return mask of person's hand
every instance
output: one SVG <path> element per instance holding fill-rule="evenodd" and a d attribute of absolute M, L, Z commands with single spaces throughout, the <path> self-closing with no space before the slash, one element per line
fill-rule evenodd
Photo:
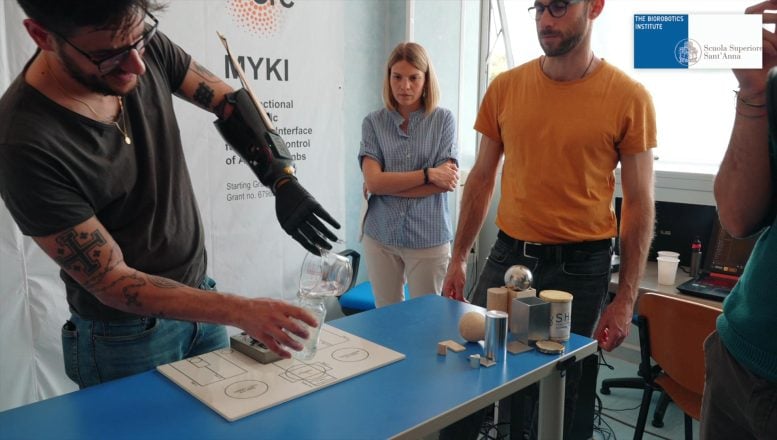
<path fill-rule="evenodd" d="M 428 169 L 429 182 L 439 187 L 448 191 L 454 191 L 457 185 L 459 177 L 457 164 L 451 162 L 446 162 L 436 167 Z"/>
<path fill-rule="evenodd" d="M 320 255 L 320 248 L 331 250 L 332 246 L 327 239 L 335 242 L 339 239 L 323 224 L 321 218 L 339 230 L 340 225 L 299 183 L 296 179 L 293 178 L 279 184 L 275 196 L 276 215 L 282 228 L 306 249 L 316 255 Z"/>
<path fill-rule="evenodd" d="M 466 266 L 466 262 L 456 262 L 452 259 L 449 264 L 447 272 L 443 283 L 442 292 L 442 296 L 460 301 L 467 302 L 463 295 L 466 278 L 465 274 Z"/>
<path fill-rule="evenodd" d="M 311 327 L 315 327 L 319 324 L 312 315 L 304 309 L 279 300 L 262 298 L 254 298 L 248 300 L 246 307 L 242 307 L 239 312 L 241 317 L 239 327 L 253 338 L 261 342 L 269 349 L 284 358 L 288 358 L 292 355 L 285 349 L 302 350 L 303 346 L 289 335 L 293 334 L 305 340 L 309 336 L 309 332 L 302 323 L 306 324 Z"/>
<path fill-rule="evenodd" d="M 739 94 L 742 99 L 763 102 L 765 89 L 769 70 L 777 65 L 777 36 L 774 31 L 770 31 L 766 29 L 762 29 L 763 41 L 763 47 L 762 52 L 763 60 L 761 69 L 733 69 L 733 72 L 739 82 L 740 90 Z M 744 12 L 748 14 L 762 14 L 764 24 L 773 24 L 777 23 L 777 14 L 773 13 L 766 13 L 765 10 L 773 10 L 777 9 L 777 0 L 767 0 L 749 7 Z"/>
<path fill-rule="evenodd" d="M 633 305 L 628 300 L 619 300 L 619 298 L 625 298 L 626 294 L 616 295 L 612 303 L 607 306 L 601 316 L 593 337 L 598 341 L 600 347 L 606 351 L 611 351 L 620 345 L 628 335 L 630 330 L 633 314 Z"/>

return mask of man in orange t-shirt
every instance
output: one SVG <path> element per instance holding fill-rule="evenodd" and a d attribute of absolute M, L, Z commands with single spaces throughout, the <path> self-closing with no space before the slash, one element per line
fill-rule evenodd
<path fill-rule="evenodd" d="M 505 156 L 496 224 L 500 231 L 470 301 L 485 307 L 487 288 L 504 285 L 504 272 L 514 264 L 526 265 L 534 275 L 533 287 L 538 291 L 557 288 L 573 294 L 571 329 L 574 333 L 596 338 L 603 349 L 612 351 L 628 336 L 639 284 L 652 237 L 654 213 L 652 150 L 656 145 L 655 113 L 650 95 L 644 87 L 593 53 L 590 44 L 592 25 L 604 7 L 604 0 L 582 0 L 542 2 L 538 0 L 529 11 L 536 16 L 538 37 L 545 55 L 501 74 L 491 82 L 482 103 L 474 128 L 482 134 L 478 156 L 466 182 L 452 257 L 443 286 L 443 295 L 464 301 L 466 259 L 485 218 L 495 186 L 500 161 Z M 579 363 L 568 371 L 564 420 L 565 435 L 570 433 L 581 371 Z M 524 407 L 536 390 L 518 393 L 511 403 L 511 437 L 518 438 L 531 425 L 523 418 Z M 620 233 L 621 274 L 615 299 L 603 310 L 608 291 L 613 238 Z M 474 438 L 482 422 L 482 411 L 443 430 L 440 437 Z M 613 208 L 616 166 L 620 163 L 623 199 L 620 231 Z"/>

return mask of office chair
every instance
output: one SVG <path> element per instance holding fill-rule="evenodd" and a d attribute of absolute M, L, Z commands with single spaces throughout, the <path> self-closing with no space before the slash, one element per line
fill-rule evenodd
<path fill-rule="evenodd" d="M 704 386 L 705 368 L 703 343 L 707 336 L 715 330 L 716 319 L 722 311 L 715 308 L 695 302 L 675 297 L 653 293 L 648 293 L 641 296 L 639 301 L 638 324 L 640 328 L 641 365 L 649 365 L 651 357 L 657 364 L 654 368 L 639 371 L 645 381 L 641 406 L 633 439 L 638 440 L 642 438 L 648 411 L 654 389 L 661 389 L 684 412 L 685 440 L 693 439 L 691 418 L 699 420 Z"/>
<path fill-rule="evenodd" d="M 342 312 L 345 316 L 375 308 L 374 298 L 371 283 L 368 281 L 355 285 L 357 280 L 360 262 L 360 255 L 357 251 L 350 249 L 340 252 L 340 254 L 350 259 L 353 272 L 351 283 L 346 291 L 342 295 L 338 296 L 338 301 Z M 407 284 L 405 284 L 404 288 L 405 300 L 410 298 Z"/>
<path fill-rule="evenodd" d="M 375 309 L 374 295 L 370 281 L 365 281 L 352 288 L 339 297 L 340 304 L 343 314 L 347 316 L 356 313 L 368 310 Z M 404 284 L 404 292 L 405 300 L 410 300 L 408 285 Z"/>
<path fill-rule="evenodd" d="M 601 382 L 600 392 L 605 395 L 611 395 L 611 388 L 624 388 L 640 390 L 644 390 L 647 383 L 644 377 L 657 374 L 659 367 L 651 364 L 650 360 L 649 353 L 645 357 L 646 344 L 640 344 L 640 359 L 647 359 L 648 363 L 640 361 L 637 377 L 619 378 L 606 379 Z M 659 391 L 661 394 L 655 409 L 652 422 L 652 426 L 660 428 L 664 426 L 663 419 L 667 408 L 671 400 L 667 394 L 661 389 L 659 385 L 654 383 L 654 390 Z M 633 317 L 632 322 L 638 329 L 639 341 L 647 340 L 647 331 L 646 327 L 640 325 L 640 318 L 636 313 Z"/>

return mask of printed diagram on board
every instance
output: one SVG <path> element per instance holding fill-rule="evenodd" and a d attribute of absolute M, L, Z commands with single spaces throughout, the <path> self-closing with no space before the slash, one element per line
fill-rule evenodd
<path fill-rule="evenodd" d="M 232 421 L 369 371 L 403 359 L 405 355 L 325 324 L 321 330 L 316 356 L 310 361 L 304 362 L 294 359 L 283 359 L 267 364 L 262 364 L 235 350 L 227 348 L 157 367 L 160 372 L 228 420 Z"/>

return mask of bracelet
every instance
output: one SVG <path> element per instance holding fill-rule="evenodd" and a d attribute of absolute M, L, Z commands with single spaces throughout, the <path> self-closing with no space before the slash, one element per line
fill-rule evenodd
<path fill-rule="evenodd" d="M 766 103 L 757 104 L 746 100 L 741 97 L 738 90 L 734 90 L 734 92 L 736 96 L 738 101 L 745 105 L 749 107 L 760 108 L 766 107 Z M 761 94 L 756 94 L 758 95 L 754 95 L 754 96 L 758 96 Z"/>
<path fill-rule="evenodd" d="M 424 184 L 428 184 L 429 182 L 428 167 L 424 167 L 423 169 L 424 179 Z"/>

